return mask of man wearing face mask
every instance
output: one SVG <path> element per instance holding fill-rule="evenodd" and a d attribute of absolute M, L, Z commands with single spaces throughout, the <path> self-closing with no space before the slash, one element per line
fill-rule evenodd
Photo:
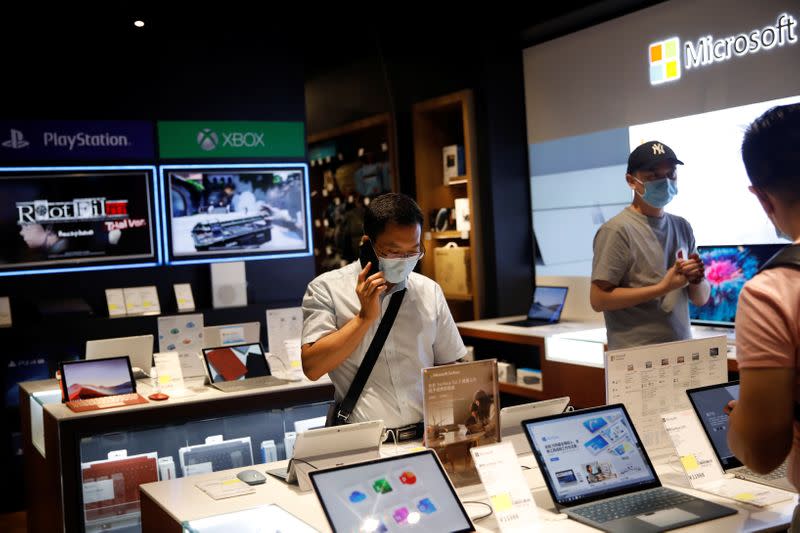
<path fill-rule="evenodd" d="M 705 304 L 710 294 L 710 287 L 705 279 L 703 265 L 697 252 L 692 229 L 686 219 L 664 212 L 664 208 L 677 193 L 676 165 L 683 164 L 669 147 L 658 141 L 649 141 L 636 148 L 629 156 L 626 180 L 633 193 L 633 203 L 600 227 L 594 239 L 594 251 L 590 300 L 593 310 L 604 312 L 609 350 L 688 339 L 691 335 L 688 307 L 689 301 L 698 306 Z"/>
<path fill-rule="evenodd" d="M 358 261 L 319 276 L 309 284 L 303 300 L 302 362 L 305 375 L 314 381 L 328 373 L 335 387 L 336 402 L 341 402 L 350 387 L 390 302 L 390 295 L 406 289 L 394 323 L 363 390 L 347 422 L 382 419 L 387 428 L 403 430 L 394 432 L 414 438 L 422 436 L 422 368 L 453 362 L 463 357 L 466 351 L 439 285 L 430 279 L 412 271 L 424 254 L 420 241 L 423 216 L 415 200 L 401 194 L 391 193 L 375 198 L 365 210 L 362 246 L 371 247 L 378 259 L 380 271 L 369 275 L 371 264 L 363 266 Z"/>

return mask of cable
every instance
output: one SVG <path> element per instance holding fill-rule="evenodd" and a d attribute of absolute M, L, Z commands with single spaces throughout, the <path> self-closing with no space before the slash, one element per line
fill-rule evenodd
<path fill-rule="evenodd" d="M 278 360 L 281 364 L 285 372 L 290 372 L 289 367 L 288 369 L 286 365 L 283 361 L 277 354 L 268 354 L 267 357 L 268 362 L 270 358 Z"/>
<path fill-rule="evenodd" d="M 461 503 L 465 505 L 470 504 L 481 505 L 487 507 L 489 510 L 489 512 L 483 515 L 471 519 L 474 521 L 482 520 L 492 515 L 493 511 L 492 507 L 488 504 L 484 502 L 474 501 L 462 501 Z"/>

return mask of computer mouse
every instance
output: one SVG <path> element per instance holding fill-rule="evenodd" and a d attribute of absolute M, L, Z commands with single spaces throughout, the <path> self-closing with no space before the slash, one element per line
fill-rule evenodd
<path fill-rule="evenodd" d="M 259 472 L 255 470 L 250 469 L 248 470 L 243 470 L 237 474 L 237 478 L 249 485 L 256 485 L 265 483 L 266 479 L 264 475 Z"/>
<path fill-rule="evenodd" d="M 159 401 L 167 400 L 170 397 L 166 394 L 161 392 L 157 392 L 150 394 L 148 397 L 150 400 Z"/>

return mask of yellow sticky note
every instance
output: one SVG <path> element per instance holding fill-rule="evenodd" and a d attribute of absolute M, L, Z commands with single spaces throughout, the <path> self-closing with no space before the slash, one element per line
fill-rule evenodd
<path fill-rule="evenodd" d="M 301 361 L 300 361 L 295 360 L 290 363 L 291 368 L 300 368 L 301 366 Z"/>
<path fill-rule="evenodd" d="M 495 495 L 491 496 L 491 505 L 495 512 L 501 512 L 506 511 L 512 508 L 513 504 L 509 493 L 502 493 Z"/>
<path fill-rule="evenodd" d="M 695 456 L 693 455 L 686 455 L 681 457 L 681 462 L 684 469 L 687 473 L 699 469 L 700 467 Z"/>
<path fill-rule="evenodd" d="M 147 300 L 146 300 L 144 301 L 143 302 L 143 307 L 147 308 L 152 306 L 152 302 Z"/>
<path fill-rule="evenodd" d="M 160 384 L 166 384 L 170 382 L 171 380 L 171 376 L 169 375 L 160 375 L 158 378 Z"/>
<path fill-rule="evenodd" d="M 738 500 L 747 502 L 755 499 L 755 495 L 751 493 L 740 493 L 735 496 L 735 499 Z"/>
<path fill-rule="evenodd" d="M 178 301 L 179 304 L 183 304 L 187 302 L 188 301 L 184 298 L 179 298 Z"/>
<path fill-rule="evenodd" d="M 127 305 L 127 309 L 128 308 L 130 309 L 134 307 L 134 304 L 132 303 L 128 303 Z"/>
<path fill-rule="evenodd" d="M 223 481 L 222 484 L 224 485 L 228 485 L 240 483 L 240 480 L 236 478 L 232 479 L 228 479 Z"/>
<path fill-rule="evenodd" d="M 109 306 L 108 306 L 110 310 L 117 310 L 119 305 L 111 303 L 113 304 L 109 304 Z"/>

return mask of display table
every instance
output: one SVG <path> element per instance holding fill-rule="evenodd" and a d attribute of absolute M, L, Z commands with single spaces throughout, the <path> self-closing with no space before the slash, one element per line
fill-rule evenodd
<path fill-rule="evenodd" d="M 283 439 L 286 431 L 294 431 L 294 422 L 324 416 L 333 397 L 333 387 L 327 377 L 317 382 L 303 381 L 279 386 L 225 393 L 195 382 L 187 396 L 174 396 L 165 401 L 78 413 L 72 411 L 60 402 L 57 383 L 54 379 L 20 383 L 20 409 L 24 449 L 28 530 L 33 531 L 138 530 L 139 512 L 125 514 L 127 524 L 108 517 L 112 510 L 93 523 L 88 514 L 84 514 L 82 463 L 103 462 L 116 450 L 125 450 L 128 456 L 149 454 L 160 458 L 173 457 L 177 473 L 183 468 L 183 452 L 191 446 L 202 445 L 207 438 L 251 440 L 254 463 L 260 463 L 259 444 L 268 438 L 279 442 L 279 454 L 283 453 Z M 148 380 L 138 382 L 139 393 L 146 397 L 153 392 Z M 119 496 L 116 485 L 111 495 Z"/>
<path fill-rule="evenodd" d="M 507 360 L 518 366 L 533 366 L 542 370 L 543 391 L 510 383 L 500 382 L 500 391 L 534 400 L 540 400 L 570 395 L 572 404 L 579 408 L 605 404 L 603 352 L 607 351 L 605 326 L 602 322 L 563 321 L 557 324 L 532 327 L 509 326 L 501 323 L 517 320 L 524 320 L 524 315 L 456 323 L 465 343 L 476 345 L 476 358 L 493 357 Z M 738 372 L 730 328 L 692 326 L 692 334 L 695 339 L 727 334 L 729 340 L 728 359 L 728 372 Z"/>
<path fill-rule="evenodd" d="M 300 492 L 297 487 L 268 476 L 265 484 L 255 486 L 255 493 L 215 501 L 194 485 L 199 482 L 222 477 L 233 477 L 239 469 L 230 471 L 142 485 L 141 490 L 142 521 L 145 531 L 182 532 L 184 524 L 197 519 L 254 508 L 268 504 L 276 504 L 319 531 L 330 531 L 322 509 L 314 492 Z M 790 522 L 797 499 L 761 509 L 689 489 L 678 462 L 663 459 L 654 463 L 663 484 L 736 509 L 739 514 L 681 529 L 681 531 L 761 531 L 785 528 Z M 532 454 L 520 457 L 521 465 L 529 467 L 524 473 L 539 510 L 540 523 L 531 526 L 533 531 L 596 531 L 591 528 L 556 513 L 540 472 L 536 466 Z M 480 484 L 456 490 L 461 501 L 479 501 L 488 503 L 488 497 Z M 475 523 L 477 531 L 500 531 L 493 515 Z M 410 451 L 416 446 L 400 446 L 398 451 L 392 444 L 382 447 L 382 455 L 389 456 Z M 479 516 L 485 513 L 485 507 L 466 504 L 468 514 Z M 274 465 L 282 466 L 284 462 Z"/>

